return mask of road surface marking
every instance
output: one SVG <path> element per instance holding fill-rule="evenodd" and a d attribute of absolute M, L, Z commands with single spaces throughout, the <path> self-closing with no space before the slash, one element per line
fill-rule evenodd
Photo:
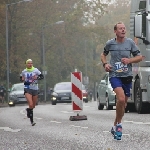
<path fill-rule="evenodd" d="M 146 125 L 150 124 L 150 122 L 146 122 L 144 123 L 143 121 L 143 124 L 148 124 Z"/>
<path fill-rule="evenodd" d="M 61 111 L 59 112 L 66 113 L 75 113 L 71 111 L 70 112 L 68 111 Z"/>
<path fill-rule="evenodd" d="M 0 129 L 1 129 L 5 131 L 14 132 L 18 132 L 22 130 L 20 129 L 12 129 L 8 127 L 0 127 Z"/>
<path fill-rule="evenodd" d="M 127 122 L 135 124 L 140 124 L 149 125 L 150 123 L 150 122 L 142 122 L 130 121 L 124 120 L 124 122 Z"/>
<path fill-rule="evenodd" d="M 40 120 L 44 118 L 42 118 L 34 117 L 35 119 L 39 119 Z"/>
<path fill-rule="evenodd" d="M 127 122 L 132 123 L 134 121 L 130 121 L 124 120 L 124 122 Z"/>
<path fill-rule="evenodd" d="M 92 106 L 85 105 L 82 107 L 86 107 L 87 108 Z"/>
<path fill-rule="evenodd" d="M 80 128 L 88 129 L 88 127 L 82 127 Z"/>
<path fill-rule="evenodd" d="M 58 123 L 58 124 L 61 123 L 63 122 L 51 121 L 49 122 Z"/>
<path fill-rule="evenodd" d="M 70 126 L 78 128 L 82 127 L 80 126 L 70 125 Z"/>
<path fill-rule="evenodd" d="M 70 126 L 78 128 L 88 129 L 88 127 L 84 127 L 72 125 L 70 125 Z"/>
<path fill-rule="evenodd" d="M 111 131 L 102 131 L 105 133 L 109 133 Z"/>
<path fill-rule="evenodd" d="M 24 115 L 25 113 L 24 114 L 24 109 L 19 112 Z"/>
<path fill-rule="evenodd" d="M 106 110 L 109 111 L 113 111 L 113 112 L 117 110 L 112 109 L 114 110 Z"/>

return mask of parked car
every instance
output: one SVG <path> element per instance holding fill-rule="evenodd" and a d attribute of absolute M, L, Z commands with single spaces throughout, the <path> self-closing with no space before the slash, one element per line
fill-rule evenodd
<path fill-rule="evenodd" d="M 56 84 L 55 84 L 54 88 L 52 90 L 51 97 L 51 101 L 52 105 L 56 105 L 58 103 L 62 103 L 67 102 L 71 103 L 72 102 L 71 93 L 71 82 L 61 82 Z"/>
<path fill-rule="evenodd" d="M 13 84 L 11 90 L 9 94 L 9 100 L 8 105 L 11 106 L 15 106 L 17 104 L 26 104 L 27 102 L 27 101 L 24 94 L 24 83 L 16 83 L 18 84 Z M 38 104 L 38 100 L 37 102 L 36 106 Z"/>
<path fill-rule="evenodd" d="M 109 80 L 109 74 L 108 72 L 106 73 L 105 74 L 102 79 L 98 84 L 97 91 L 97 98 L 98 108 L 99 110 L 103 110 L 103 109 L 105 105 L 107 110 L 112 110 L 114 105 L 115 107 L 116 105 L 116 95 L 112 88 L 110 83 Z"/>
<path fill-rule="evenodd" d="M 83 85 L 82 84 L 82 88 L 83 98 L 83 102 L 88 103 L 88 93 L 85 86 Z"/>
<path fill-rule="evenodd" d="M 57 83 L 52 90 L 51 97 L 51 101 L 52 105 L 56 105 L 58 103 L 62 103 L 66 102 L 67 103 L 71 103 L 72 101 L 71 93 L 72 91 L 71 82 L 59 82 L 61 83 Z M 83 101 L 87 103 L 88 101 L 88 93 L 84 85 L 82 85 Z"/>

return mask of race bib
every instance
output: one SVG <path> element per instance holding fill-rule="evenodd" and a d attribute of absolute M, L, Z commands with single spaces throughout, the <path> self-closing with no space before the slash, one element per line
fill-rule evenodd
<path fill-rule="evenodd" d="M 128 69 L 127 64 L 123 64 L 122 62 L 116 62 L 115 64 L 115 68 L 116 72 L 124 72 L 128 71 Z"/>
<path fill-rule="evenodd" d="M 27 80 L 31 83 L 34 81 L 31 79 Z"/>

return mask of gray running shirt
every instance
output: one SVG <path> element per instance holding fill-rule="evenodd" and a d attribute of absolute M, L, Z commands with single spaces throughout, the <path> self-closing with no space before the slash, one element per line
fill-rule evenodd
<path fill-rule="evenodd" d="M 40 75 L 42 73 L 36 68 L 34 68 L 34 70 L 30 72 L 25 69 L 24 69 L 20 75 L 24 77 L 25 78 L 25 82 L 27 82 L 31 84 L 29 85 L 24 85 L 24 88 L 35 90 L 38 90 L 38 82 L 37 84 L 38 80 L 34 80 L 33 77 L 36 76 Z"/>
<path fill-rule="evenodd" d="M 133 40 L 129 38 L 125 38 L 125 41 L 122 43 L 117 43 L 115 39 L 115 38 L 106 42 L 106 46 L 105 44 L 103 55 L 104 54 L 106 57 L 110 51 L 111 58 L 110 60 L 110 64 L 112 67 L 111 71 L 109 73 L 109 77 L 123 77 L 132 76 L 132 64 L 130 64 L 124 65 L 121 61 L 122 58 L 131 58 L 131 53 L 134 57 L 140 55 L 141 55 L 140 51 Z"/>

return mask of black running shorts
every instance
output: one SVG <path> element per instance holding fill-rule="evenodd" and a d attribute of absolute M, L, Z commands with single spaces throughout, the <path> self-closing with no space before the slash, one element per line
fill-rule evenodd
<path fill-rule="evenodd" d="M 38 90 L 36 90 L 24 88 L 24 94 L 27 93 L 33 96 L 39 95 L 38 94 Z"/>

